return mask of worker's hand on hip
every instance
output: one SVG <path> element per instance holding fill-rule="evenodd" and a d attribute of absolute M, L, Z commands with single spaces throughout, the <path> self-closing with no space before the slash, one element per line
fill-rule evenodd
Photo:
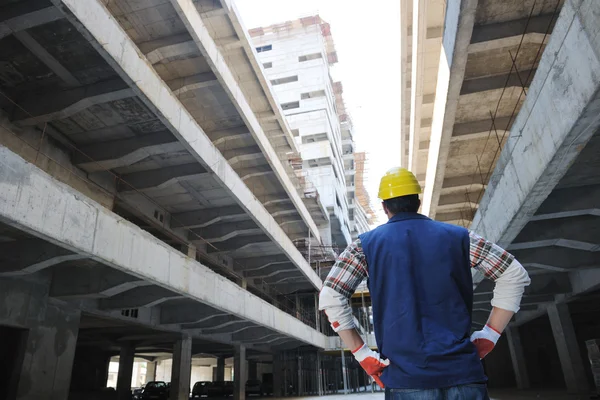
<path fill-rule="evenodd" d="M 360 363 L 361 367 L 365 370 L 368 375 L 370 375 L 381 388 L 384 388 L 384 385 L 380 379 L 380 377 L 384 369 L 390 364 L 389 360 L 381 358 L 380 354 L 372 350 L 365 344 L 363 346 L 356 350 L 352 352 L 356 360 Z"/>
<path fill-rule="evenodd" d="M 489 325 L 485 325 L 483 329 L 479 331 L 474 332 L 471 336 L 471 341 L 475 346 L 479 355 L 480 359 L 484 358 L 492 351 L 501 335 L 501 333 L 497 331 Z"/>

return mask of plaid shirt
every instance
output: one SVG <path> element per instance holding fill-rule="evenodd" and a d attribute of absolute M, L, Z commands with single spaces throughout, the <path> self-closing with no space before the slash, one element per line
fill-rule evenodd
<path fill-rule="evenodd" d="M 350 298 L 358 286 L 364 279 L 368 277 L 368 267 L 360 240 L 359 238 L 345 249 L 339 257 L 326 279 L 324 283 L 324 287 L 328 287 L 343 295 L 348 298 Z M 483 273 L 485 277 L 494 281 L 499 278 L 512 262 L 515 257 L 497 245 L 484 239 L 473 232 L 469 231 L 470 243 L 470 254 L 471 268 L 475 269 Z"/>

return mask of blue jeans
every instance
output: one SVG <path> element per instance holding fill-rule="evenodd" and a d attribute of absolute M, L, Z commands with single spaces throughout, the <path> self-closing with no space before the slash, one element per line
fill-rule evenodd
<path fill-rule="evenodd" d="M 486 384 L 468 384 L 464 385 L 440 389 L 392 389 L 386 388 L 385 395 L 385 400 L 489 400 Z"/>

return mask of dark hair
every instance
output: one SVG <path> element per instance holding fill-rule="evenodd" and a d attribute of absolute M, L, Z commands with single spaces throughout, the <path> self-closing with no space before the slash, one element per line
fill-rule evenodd
<path fill-rule="evenodd" d="M 390 213 L 394 215 L 401 212 L 417 213 L 421 203 L 417 194 L 413 194 L 415 195 L 410 195 L 398 197 L 386 200 L 383 202 Z"/>

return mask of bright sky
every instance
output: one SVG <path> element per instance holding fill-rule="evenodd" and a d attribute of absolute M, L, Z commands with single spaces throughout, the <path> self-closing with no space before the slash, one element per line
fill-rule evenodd
<path fill-rule="evenodd" d="M 355 140 L 358 150 L 368 152 L 366 186 L 376 213 L 380 210 L 377 198 L 377 191 L 380 177 L 390 168 L 399 165 L 400 151 L 400 1 L 384 0 L 377 3 L 377 7 L 370 6 L 363 1 L 339 0 L 234 0 L 245 24 L 248 29 L 287 21 L 310 15 L 318 14 L 331 25 L 331 29 L 339 60 L 332 69 L 333 78 L 342 82 L 344 87 L 344 98 L 355 127 Z"/>

